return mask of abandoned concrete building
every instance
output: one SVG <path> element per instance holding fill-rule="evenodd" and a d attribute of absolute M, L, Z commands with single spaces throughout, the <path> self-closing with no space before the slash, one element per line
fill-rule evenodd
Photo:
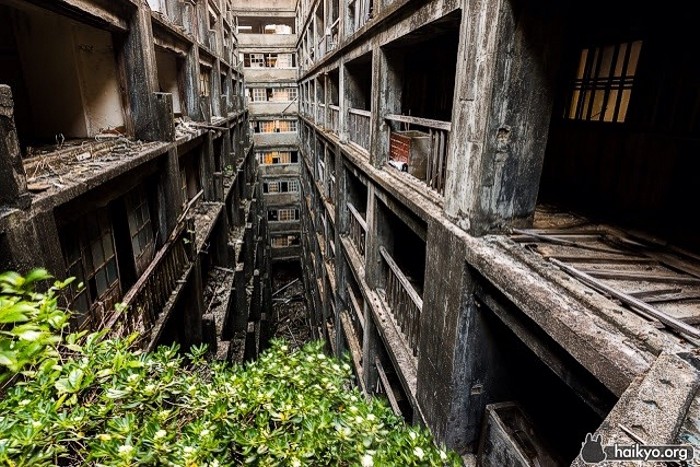
<path fill-rule="evenodd" d="M 351 355 L 356 384 L 369 397 L 382 397 L 409 423 L 423 424 L 470 463 L 487 466 L 583 465 L 578 453 L 587 433 L 601 434 L 605 443 L 700 444 L 700 249 L 689 204 L 699 169 L 694 152 L 700 148 L 700 65 L 684 52 L 693 30 L 689 17 L 627 1 L 608 3 L 506 0 L 0 0 L 0 270 L 45 267 L 59 277 L 76 276 L 86 287 L 69 290 L 69 306 L 76 311 L 74 325 L 141 331 L 145 348 L 169 342 L 212 344 L 217 358 L 235 361 L 254 359 L 272 335 L 278 315 L 271 283 L 276 266 L 298 263 L 311 335 L 326 340 L 329 352 Z M 112 312 L 115 303 L 125 303 L 126 312 Z"/>

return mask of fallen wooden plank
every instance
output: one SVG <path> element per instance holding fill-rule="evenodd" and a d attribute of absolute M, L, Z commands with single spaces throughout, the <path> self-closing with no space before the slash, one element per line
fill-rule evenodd
<path fill-rule="evenodd" d="M 611 270 L 607 269 L 603 270 L 589 270 L 580 270 L 594 278 L 613 280 L 636 280 L 648 282 L 665 282 L 679 284 L 686 284 L 695 285 L 700 284 L 700 278 L 675 275 L 653 273 L 641 271 L 629 271 Z"/>
<path fill-rule="evenodd" d="M 625 292 L 631 296 L 640 299 L 644 299 L 648 297 L 652 297 L 671 294 L 676 294 L 682 292 L 682 289 L 678 288 L 662 288 L 664 289 L 643 290 L 639 291 Z"/>
<path fill-rule="evenodd" d="M 567 240 L 558 239 L 547 235 L 543 235 L 528 231 L 527 230 L 513 229 L 513 232 L 519 234 L 526 235 L 540 241 L 565 246 L 574 247 L 591 251 L 620 254 L 625 254 L 625 252 L 609 248 L 589 245 Z"/>
<path fill-rule="evenodd" d="M 561 254 L 541 254 L 545 258 L 554 258 L 564 262 L 577 263 L 600 263 L 623 264 L 656 264 L 659 262 L 651 258 L 621 255 L 619 256 L 581 256 Z"/>
<path fill-rule="evenodd" d="M 662 323 L 672 329 L 686 335 L 700 340 L 700 329 L 694 327 L 661 311 L 642 301 L 618 290 L 608 285 L 586 273 L 578 270 L 555 259 L 549 260 L 560 268 L 598 291 L 604 292 L 628 305 L 630 305 L 634 311 L 640 311 L 657 319 Z"/>

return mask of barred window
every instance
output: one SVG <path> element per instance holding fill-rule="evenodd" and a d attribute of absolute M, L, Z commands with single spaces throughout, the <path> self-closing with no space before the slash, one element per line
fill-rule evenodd
<path fill-rule="evenodd" d="M 576 77 L 573 82 L 565 117 L 572 120 L 615 122 L 621 123 L 625 121 L 632 92 L 633 85 L 642 45 L 642 40 L 631 42 L 627 42 L 599 47 L 583 49 L 580 54 Z"/>

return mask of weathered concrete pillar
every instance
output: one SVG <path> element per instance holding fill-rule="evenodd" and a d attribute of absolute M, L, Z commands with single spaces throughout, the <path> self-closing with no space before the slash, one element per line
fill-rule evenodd
<path fill-rule="evenodd" d="M 348 111 L 350 107 L 350 103 L 347 97 L 347 95 L 349 84 L 346 75 L 347 73 L 345 65 L 345 61 L 342 57 L 339 66 L 339 109 L 340 107 L 339 116 L 339 138 L 342 143 L 346 143 L 349 141 L 348 116 Z M 341 10 L 346 10 L 345 8 L 341 8 Z M 342 18 L 343 13 L 341 13 Z"/>
<path fill-rule="evenodd" d="M 368 197 L 366 219 L 368 230 L 366 234 L 365 245 L 365 279 L 369 287 L 373 289 L 377 287 L 380 283 L 381 277 L 381 256 L 379 251 L 381 230 L 382 228 L 378 219 L 378 201 L 375 195 L 375 189 L 373 184 L 368 184 Z"/>
<path fill-rule="evenodd" d="M 418 376 L 416 397 L 425 419 L 438 440 L 461 453 L 475 448 L 474 444 L 478 436 L 482 418 L 478 409 L 484 410 L 481 402 L 480 379 L 474 367 L 481 359 L 482 348 L 479 343 L 478 311 L 473 300 L 473 286 L 467 270 L 463 243 L 439 222 L 432 222 L 428 229 L 425 277 L 432 280 L 426 280 L 420 323 L 421 334 L 419 344 Z"/>
<path fill-rule="evenodd" d="M 195 121 L 202 121 L 206 119 L 202 108 L 202 103 L 200 97 L 201 93 L 199 79 L 200 68 L 199 59 L 199 51 L 198 46 L 194 45 L 189 50 L 186 57 L 184 72 L 184 80 L 185 84 L 184 88 L 186 111 L 188 116 Z"/>
<path fill-rule="evenodd" d="M 370 162 L 376 167 L 381 167 L 387 158 L 389 147 L 388 129 L 384 117 L 389 114 L 401 114 L 402 70 L 397 69 L 398 64 L 390 66 L 387 56 L 378 46 L 372 53 L 372 119 L 371 123 L 372 131 L 371 139 Z"/>
<path fill-rule="evenodd" d="M 223 91 L 221 86 L 220 61 L 216 60 L 213 65 L 212 69 L 211 84 L 212 113 L 212 114 L 221 118 L 226 115 L 225 105 L 223 108 L 222 105 L 222 97 Z"/>
<path fill-rule="evenodd" d="M 14 120 L 14 105 L 10 86 L 0 84 L 0 206 L 5 205 L 24 209 L 28 208 L 31 202 L 27 187 L 26 176 L 23 164 L 19 142 Z"/>
<path fill-rule="evenodd" d="M 203 285 L 201 277 L 201 261 L 197 255 L 190 279 L 189 290 L 187 291 L 183 306 L 184 311 L 183 315 L 183 350 L 187 351 L 191 346 L 200 344 L 203 339 L 202 317 L 204 312 L 203 297 Z"/>
<path fill-rule="evenodd" d="M 173 104 L 173 96 L 169 93 L 162 93 L 158 92 L 154 94 L 154 104 L 156 111 L 153 117 L 156 122 L 157 126 L 156 132 L 159 136 L 159 140 L 163 141 L 174 142 L 176 137 Z"/>
<path fill-rule="evenodd" d="M 150 9 L 144 4 L 140 4 L 130 19 L 128 33 L 124 36 L 120 56 L 120 64 L 124 71 L 129 108 L 130 122 L 135 137 L 145 141 L 156 141 L 165 139 L 166 135 L 162 134 L 161 119 L 169 118 L 162 114 L 163 108 L 157 105 L 155 94 L 158 90 L 157 70 L 151 23 Z"/>
<path fill-rule="evenodd" d="M 363 373 L 364 386 L 369 394 L 372 394 L 377 382 L 378 374 L 375 361 L 379 346 L 381 343 L 381 338 L 377 330 L 369 305 L 365 304 L 364 315 L 365 326 L 363 333 L 363 347 L 362 351 Z"/>
<path fill-rule="evenodd" d="M 542 6 L 520 5 L 521 0 L 475 0 L 466 3 L 459 36 L 467 39 L 459 43 L 455 90 L 445 196 L 445 212 L 463 228 L 473 234 L 480 235 L 531 223 L 537 197 L 555 89 L 554 76 L 561 21 L 552 20 L 557 8 L 544 11 Z"/>
<path fill-rule="evenodd" d="M 204 200 L 209 201 L 218 201 L 214 184 L 214 150 L 212 133 L 208 131 L 204 137 L 204 143 L 201 150 L 201 166 L 200 173 L 201 185 L 204 191 Z"/>

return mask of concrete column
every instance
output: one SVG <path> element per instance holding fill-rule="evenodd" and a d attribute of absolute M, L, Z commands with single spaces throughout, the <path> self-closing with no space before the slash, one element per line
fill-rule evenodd
<path fill-rule="evenodd" d="M 27 188 L 26 176 L 22 160 L 19 142 L 14 120 L 14 105 L 10 86 L 0 84 L 0 206 L 5 205 L 25 209 L 29 207 L 31 200 Z"/>
<path fill-rule="evenodd" d="M 221 97 L 223 93 L 221 86 L 220 61 L 215 59 L 212 69 L 211 97 L 212 101 L 212 111 L 213 115 L 221 117 L 226 115 L 225 107 L 222 106 L 222 101 Z"/>
<path fill-rule="evenodd" d="M 165 157 L 165 169 L 161 173 L 161 187 L 158 191 L 159 195 L 159 231 L 164 232 L 160 240 L 165 241 L 169 235 L 176 226 L 177 220 L 180 215 L 184 203 L 183 194 L 181 190 L 181 182 L 179 168 L 179 158 L 176 148 L 170 149 Z"/>
<path fill-rule="evenodd" d="M 166 135 L 162 135 L 162 128 L 161 119 L 172 118 L 162 114 L 162 107 L 157 106 L 155 94 L 158 90 L 157 73 L 150 12 L 145 6 L 140 5 L 129 20 L 129 29 L 123 40 L 120 56 L 120 64 L 124 72 L 125 86 L 129 103 L 129 110 L 128 114 L 131 118 L 130 125 L 135 137 L 145 141 L 156 141 L 165 139 Z"/>
<path fill-rule="evenodd" d="M 198 46 L 194 45 L 189 50 L 186 58 L 184 71 L 185 91 L 185 97 L 186 113 L 192 120 L 199 121 L 204 121 L 204 114 L 201 106 L 199 76 L 200 70 Z"/>
<path fill-rule="evenodd" d="M 366 219 L 368 227 L 365 240 L 365 279 L 368 285 L 372 290 L 380 284 L 381 278 L 381 256 L 379 252 L 381 228 L 378 219 L 378 201 L 375 194 L 375 189 L 373 184 L 368 184 L 368 197 Z"/>
<path fill-rule="evenodd" d="M 375 360 L 378 348 L 381 343 L 381 338 L 378 333 L 376 324 L 374 322 L 373 316 L 369 308 L 369 305 L 365 304 L 364 315 L 365 327 L 364 327 L 362 356 L 363 366 L 363 374 L 364 384 L 368 394 L 372 394 L 376 386 L 378 375 L 376 368 Z"/>
<path fill-rule="evenodd" d="M 350 106 L 349 101 L 347 98 L 348 87 L 345 64 L 345 60 L 341 58 L 339 65 L 339 109 L 340 107 L 339 116 L 339 138 L 342 143 L 347 143 L 349 140 L 348 117 L 348 111 Z"/>
<path fill-rule="evenodd" d="M 387 159 L 389 147 L 388 129 L 384 119 L 386 115 L 401 112 L 401 92 L 402 86 L 400 70 L 390 69 L 386 56 L 378 46 L 372 53 L 372 119 L 371 123 L 372 131 L 371 139 L 370 162 L 376 167 L 381 167 Z"/>
<path fill-rule="evenodd" d="M 204 311 L 203 300 L 203 285 L 201 277 L 201 262 L 198 255 L 195 260 L 186 297 L 183 304 L 183 330 L 182 334 L 183 338 L 183 351 L 187 351 L 191 346 L 200 344 L 203 338 L 202 317 Z"/>
<path fill-rule="evenodd" d="M 530 225 L 535 208 L 555 89 L 554 81 L 558 44 L 561 38 L 561 22 L 551 19 L 558 11 L 539 11 L 537 6 L 519 5 L 517 16 L 513 8 L 514 0 L 478 1 L 466 2 L 460 33 L 467 40 L 460 41 L 453 110 L 445 195 L 445 212 L 463 228 L 476 235 L 506 230 L 512 226 Z"/>
<path fill-rule="evenodd" d="M 214 187 L 214 157 L 213 138 L 211 132 L 207 132 L 201 150 L 200 179 L 201 185 L 204 192 L 204 200 L 209 201 L 219 201 L 216 196 L 216 191 Z"/>

